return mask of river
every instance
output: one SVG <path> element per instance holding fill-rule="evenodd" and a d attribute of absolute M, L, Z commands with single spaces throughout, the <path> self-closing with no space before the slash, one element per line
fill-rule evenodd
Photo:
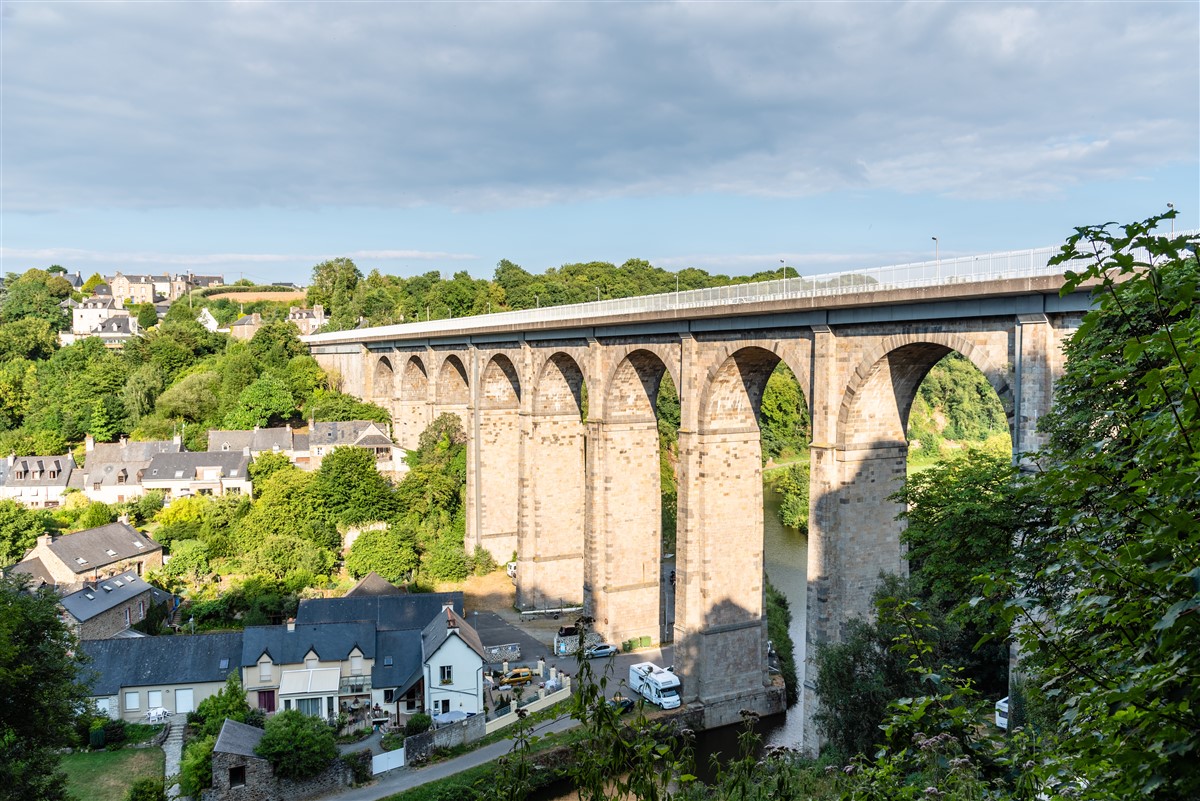
<path fill-rule="evenodd" d="M 779 512 L 781 497 L 769 487 L 764 487 L 764 558 L 765 572 L 774 586 L 786 595 L 792 615 L 792 622 L 789 630 L 794 646 L 798 677 L 802 681 L 806 647 L 807 537 L 797 529 L 788 528 L 781 523 Z M 803 692 L 800 701 L 788 710 L 783 720 L 776 724 L 763 727 L 764 745 L 799 747 L 802 734 L 802 720 Z"/>

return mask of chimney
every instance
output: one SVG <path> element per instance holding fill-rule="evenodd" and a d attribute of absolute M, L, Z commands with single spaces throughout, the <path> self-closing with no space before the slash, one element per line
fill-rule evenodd
<path fill-rule="evenodd" d="M 51 534 L 45 534 L 37 537 L 37 544 L 40 546 L 49 546 L 54 540 L 54 536 Z"/>
<path fill-rule="evenodd" d="M 295 618 L 288 618 L 287 623 L 287 631 L 294 634 L 295 628 Z"/>
<path fill-rule="evenodd" d="M 126 525 L 131 525 L 129 516 L 128 514 L 124 514 L 119 516 L 117 522 L 122 523 Z"/>
<path fill-rule="evenodd" d="M 91 453 L 94 449 L 95 444 L 95 440 L 93 435 L 89 433 L 85 435 L 85 453 Z"/>
<path fill-rule="evenodd" d="M 451 608 L 447 607 L 446 609 L 447 631 L 451 633 L 458 631 L 458 625 L 454 618 L 453 613 Z"/>
<path fill-rule="evenodd" d="M 126 436 L 122 435 L 120 438 L 120 444 L 123 449 L 125 448 L 127 444 L 127 440 Z"/>

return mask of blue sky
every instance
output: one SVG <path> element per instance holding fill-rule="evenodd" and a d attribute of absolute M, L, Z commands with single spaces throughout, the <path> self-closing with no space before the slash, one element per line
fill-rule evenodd
<path fill-rule="evenodd" d="M 536 271 L 574 261 L 643 259 L 672 270 L 690 266 L 740 275 L 786 263 L 808 273 L 931 259 L 934 235 L 945 257 L 1057 244 L 1077 225 L 1144 218 L 1175 203 L 1179 228 L 1200 228 L 1200 7 L 1199 3 L 501 3 L 5 2 L 1 4 L 0 272 L 57 264 L 83 272 L 190 270 L 303 284 L 321 259 L 350 255 L 362 269 L 401 275 L 437 270 L 489 277 L 500 258 Z"/>

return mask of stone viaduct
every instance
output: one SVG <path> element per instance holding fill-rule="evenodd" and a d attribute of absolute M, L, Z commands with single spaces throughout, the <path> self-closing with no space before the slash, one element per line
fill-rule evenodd
<path fill-rule="evenodd" d="M 702 704 L 706 728 L 736 722 L 741 708 L 782 711 L 782 691 L 771 689 L 767 672 L 763 569 L 762 466 L 758 413 L 766 380 L 780 361 L 788 365 L 801 383 L 812 421 L 807 626 L 809 656 L 819 643 L 838 641 L 849 617 L 866 615 L 879 572 L 905 573 L 896 504 L 887 499 L 905 474 L 907 417 L 918 386 L 933 365 L 952 350 L 964 355 L 987 377 L 1009 416 L 1015 456 L 1038 447 L 1037 419 L 1048 409 L 1064 342 L 1090 303 L 1086 292 L 1060 297 L 1062 278 L 1042 265 L 1020 277 L 979 277 L 938 264 L 938 277 L 897 284 L 797 280 L 315 335 L 304 339 L 324 369 L 340 374 L 342 389 L 390 409 L 400 445 L 412 449 L 425 425 L 443 412 L 459 414 L 468 434 L 467 547 L 484 546 L 502 563 L 516 555 L 518 605 L 526 609 L 582 603 L 607 639 L 660 638 L 661 560 L 660 475 L 655 402 L 661 378 L 669 373 L 680 395 L 678 529 L 673 640 L 685 701 Z M 814 747 L 812 664 L 805 665 L 806 745 Z"/>

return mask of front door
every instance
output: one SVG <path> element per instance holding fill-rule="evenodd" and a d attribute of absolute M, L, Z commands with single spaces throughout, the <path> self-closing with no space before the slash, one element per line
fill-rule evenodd
<path fill-rule="evenodd" d="M 268 713 L 273 713 L 275 710 L 275 693 L 272 689 L 267 691 L 258 691 L 258 708 Z"/>
<path fill-rule="evenodd" d="M 194 711 L 193 689 L 180 689 L 176 691 L 175 698 L 175 713 L 182 714 Z"/>

